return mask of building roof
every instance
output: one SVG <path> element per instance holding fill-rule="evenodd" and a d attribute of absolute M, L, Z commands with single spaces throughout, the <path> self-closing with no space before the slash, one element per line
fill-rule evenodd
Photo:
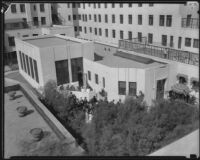
<path fill-rule="evenodd" d="M 53 36 L 51 37 L 47 36 L 43 36 L 41 37 L 31 38 L 25 39 L 23 40 L 31 44 L 41 48 L 46 47 L 60 45 L 76 44 L 80 42 L 78 42 L 69 40 Z"/>
<path fill-rule="evenodd" d="M 198 129 L 180 139 L 172 143 L 149 155 L 150 156 L 187 156 L 187 157 L 191 155 L 189 154 L 196 154 L 198 158 L 199 154 L 199 129 Z"/>
<path fill-rule="evenodd" d="M 123 57 L 124 56 L 118 56 L 119 51 L 113 55 L 108 55 L 103 58 L 104 59 L 96 62 L 98 63 L 109 66 L 109 67 L 118 68 L 147 68 L 155 66 L 159 66 L 160 65 L 164 63 L 157 62 L 151 59 L 138 56 L 132 55 L 131 56 L 128 54 L 123 52 L 123 54 L 127 54 Z M 121 51 L 120 54 L 122 53 Z"/>

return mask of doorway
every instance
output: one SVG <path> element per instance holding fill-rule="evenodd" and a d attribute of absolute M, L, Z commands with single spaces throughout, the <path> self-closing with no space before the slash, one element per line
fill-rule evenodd
<path fill-rule="evenodd" d="M 166 79 L 160 79 L 162 80 L 157 80 L 157 84 L 156 95 L 156 100 L 161 99 L 165 98 L 164 97 L 164 90 Z"/>

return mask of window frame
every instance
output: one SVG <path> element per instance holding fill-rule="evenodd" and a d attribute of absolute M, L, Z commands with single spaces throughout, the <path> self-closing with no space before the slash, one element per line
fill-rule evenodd
<path fill-rule="evenodd" d="M 126 95 L 126 81 L 118 81 L 118 95 Z M 123 86 L 125 86 L 125 87 L 121 88 L 121 86 L 123 85 Z M 122 85 L 120 85 L 120 82 Z M 123 83 L 123 84 L 122 83 Z"/>

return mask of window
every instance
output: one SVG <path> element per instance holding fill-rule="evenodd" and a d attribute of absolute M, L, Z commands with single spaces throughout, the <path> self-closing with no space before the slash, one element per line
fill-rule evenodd
<path fill-rule="evenodd" d="M 81 15 L 79 13 L 78 18 L 79 16 L 79 20 L 81 20 Z"/>
<path fill-rule="evenodd" d="M 87 33 L 87 29 L 88 28 L 84 27 L 84 32 Z"/>
<path fill-rule="evenodd" d="M 68 21 L 71 21 L 71 17 L 72 16 L 68 15 Z"/>
<path fill-rule="evenodd" d="M 76 6 L 76 4 L 74 3 L 72 3 L 72 8 L 75 8 Z"/>
<path fill-rule="evenodd" d="M 82 86 L 83 82 L 83 76 L 82 78 L 83 74 L 82 75 L 83 67 L 83 61 L 82 57 L 78 57 L 80 58 L 72 58 L 71 60 L 71 64 L 72 78 L 72 82 L 74 82 L 78 81 L 80 86 Z"/>
<path fill-rule="evenodd" d="M 153 3 L 149 3 L 150 8 L 152 5 L 153 7 Z"/>
<path fill-rule="evenodd" d="M 185 38 L 185 46 L 187 47 L 191 47 L 191 38 Z"/>
<path fill-rule="evenodd" d="M 107 8 L 107 3 L 106 4 L 105 2 L 104 7 Z"/>
<path fill-rule="evenodd" d="M 44 4 L 40 4 L 40 12 L 44 12 L 45 11 L 44 6 Z"/>
<path fill-rule="evenodd" d="M 8 37 L 9 46 L 15 46 L 15 42 L 14 37 Z"/>
<path fill-rule="evenodd" d="M 25 4 L 20 4 L 20 10 L 23 14 L 25 11 Z"/>
<path fill-rule="evenodd" d="M 33 17 L 33 21 L 35 26 L 38 26 L 39 25 L 38 18 L 39 17 Z"/>
<path fill-rule="evenodd" d="M 90 33 L 92 33 L 92 27 L 90 27 Z"/>
<path fill-rule="evenodd" d="M 83 2 L 83 9 L 85 9 L 85 4 Z"/>
<path fill-rule="evenodd" d="M 98 3 L 98 8 L 100 8 L 100 3 Z"/>
<path fill-rule="evenodd" d="M 76 4 L 78 5 L 78 8 L 80 8 L 80 3 Z"/>
<path fill-rule="evenodd" d="M 119 4 L 121 9 L 122 7 L 123 9 L 123 4 L 122 3 Z"/>
<path fill-rule="evenodd" d="M 142 3 L 140 3 L 139 2 L 138 7 L 142 7 Z"/>
<path fill-rule="evenodd" d="M 96 4 L 94 2 L 94 8 L 96 8 Z"/>
<path fill-rule="evenodd" d="M 17 12 L 16 9 L 16 5 L 15 4 L 11 4 L 11 11 L 12 13 L 16 13 Z"/>
<path fill-rule="evenodd" d="M 45 17 L 41 17 L 41 21 L 42 25 L 45 25 L 46 23 L 46 18 Z"/>
<path fill-rule="evenodd" d="M 79 26 L 79 31 L 82 32 L 82 28 L 83 27 Z"/>
<path fill-rule="evenodd" d="M 160 26 L 164 26 L 165 16 L 164 15 L 160 15 L 160 23 L 159 21 Z"/>
<path fill-rule="evenodd" d="M 100 27 L 99 30 L 99 35 L 102 36 L 102 31 Z"/>
<path fill-rule="evenodd" d="M 131 24 L 132 24 L 132 15 L 128 15 L 128 23 Z"/>
<path fill-rule="evenodd" d="M 108 15 L 106 13 L 105 18 L 105 23 L 108 23 Z"/>
<path fill-rule="evenodd" d="M 32 34 L 32 36 L 38 36 L 38 34 Z"/>
<path fill-rule="evenodd" d="M 132 32 L 130 31 L 128 31 L 128 39 L 131 40 L 132 40 Z"/>
<path fill-rule="evenodd" d="M 76 15 L 73 15 L 73 20 L 76 20 Z"/>
<path fill-rule="evenodd" d="M 29 37 L 29 35 L 24 35 L 21 37 Z"/>
<path fill-rule="evenodd" d="M 167 15 L 167 17 L 166 26 L 171 27 L 172 23 L 172 15 Z"/>
<path fill-rule="evenodd" d="M 91 73 L 92 72 L 88 71 L 88 79 L 91 80 Z"/>
<path fill-rule="evenodd" d="M 90 7 L 90 3 L 89 2 L 88 7 Z"/>
<path fill-rule="evenodd" d="M 138 15 L 138 25 L 142 25 L 142 15 Z"/>
<path fill-rule="evenodd" d="M 25 60 L 25 56 L 22 52 L 22 57 L 24 69 L 25 72 L 27 72 L 26 64 Z"/>
<path fill-rule="evenodd" d="M 149 15 L 149 25 L 153 25 L 153 15 Z"/>
<path fill-rule="evenodd" d="M 29 57 L 29 61 L 31 70 L 31 76 L 34 80 L 34 75 L 33 64 L 32 59 L 33 58 Z"/>
<path fill-rule="evenodd" d="M 117 94 L 122 95 L 126 95 L 126 82 L 124 81 L 119 81 L 118 84 L 118 90 L 119 88 L 118 92 L 120 92 Z"/>
<path fill-rule="evenodd" d="M 95 28 L 95 35 L 97 35 L 97 28 Z"/>
<path fill-rule="evenodd" d="M 123 15 L 120 15 L 120 24 L 123 24 Z"/>
<path fill-rule="evenodd" d="M 112 23 L 115 23 L 115 15 L 113 13 L 112 18 Z"/>
<path fill-rule="evenodd" d="M 94 15 L 94 22 L 98 21 L 97 20 L 96 15 Z"/>
<path fill-rule="evenodd" d="M 123 39 L 123 31 L 120 31 L 120 39 Z"/>
<path fill-rule="evenodd" d="M 57 81 L 57 85 L 61 85 L 67 83 L 69 83 L 69 75 L 68 64 L 68 60 L 62 60 L 60 61 L 55 61 L 56 73 Z"/>
<path fill-rule="evenodd" d="M 99 83 L 98 80 L 98 76 L 99 75 L 95 74 L 95 83 L 98 84 Z"/>
<path fill-rule="evenodd" d="M 162 44 L 163 46 L 167 46 L 167 35 L 162 35 Z"/>
<path fill-rule="evenodd" d="M 194 39 L 193 42 L 193 48 L 199 48 L 199 39 Z"/>
<path fill-rule="evenodd" d="M 141 42 L 142 42 L 142 33 L 140 32 L 138 32 L 138 41 Z"/>
<path fill-rule="evenodd" d="M 105 88 L 105 78 L 103 76 L 103 88 Z"/>
<path fill-rule="evenodd" d="M 153 43 L 153 34 L 149 33 L 148 36 L 148 43 L 151 44 Z"/>
<path fill-rule="evenodd" d="M 34 11 L 36 11 L 37 7 L 36 9 L 36 5 L 33 6 Z"/>
<path fill-rule="evenodd" d="M 112 37 L 115 38 L 115 30 L 112 30 Z"/>
<path fill-rule="evenodd" d="M 105 29 L 105 36 L 108 37 L 108 29 Z"/>
<path fill-rule="evenodd" d="M 82 20 L 85 21 L 85 17 L 83 13 L 82 18 Z"/>
<path fill-rule="evenodd" d="M 115 4 L 113 2 L 112 4 L 112 8 L 115 8 Z"/>
<path fill-rule="evenodd" d="M 22 56 L 21 51 L 19 51 L 19 54 L 21 66 L 22 71 L 24 69 L 22 60 Z"/>
<path fill-rule="evenodd" d="M 173 44 L 173 36 L 170 36 L 170 47 L 171 47 L 175 46 Z"/>
<path fill-rule="evenodd" d="M 132 7 L 132 3 L 129 3 L 129 7 Z"/>
<path fill-rule="evenodd" d="M 87 15 L 85 13 L 85 20 L 87 23 Z"/>
<path fill-rule="evenodd" d="M 28 74 L 30 77 L 30 71 L 29 64 L 29 60 L 27 55 L 25 55 L 26 59 L 26 62 Z"/>
<path fill-rule="evenodd" d="M 98 18 L 99 16 L 99 22 L 101 22 L 101 15 L 99 13 Z"/>
<path fill-rule="evenodd" d="M 89 14 L 89 20 L 91 20 L 91 14 Z"/>
<path fill-rule="evenodd" d="M 68 8 L 70 8 L 70 3 L 67 3 Z"/>
<path fill-rule="evenodd" d="M 65 36 L 67 34 L 59 34 Z"/>
<path fill-rule="evenodd" d="M 75 32 L 77 32 L 77 26 L 75 26 L 74 29 Z"/>
<path fill-rule="evenodd" d="M 134 96 L 136 96 L 137 88 L 137 83 L 135 82 L 129 82 L 129 95 Z"/>

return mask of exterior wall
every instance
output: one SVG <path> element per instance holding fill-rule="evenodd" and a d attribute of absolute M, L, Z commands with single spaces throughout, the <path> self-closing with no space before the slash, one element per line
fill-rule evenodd
<path fill-rule="evenodd" d="M 41 59 L 39 51 L 39 48 L 36 47 L 32 45 L 26 43 L 18 39 L 14 40 L 16 41 L 16 46 L 17 56 L 19 67 L 19 73 L 31 84 L 34 88 L 38 88 L 44 85 L 43 77 L 42 66 Z M 37 67 L 38 71 L 39 83 L 37 83 L 35 79 L 34 79 L 21 69 L 21 65 L 19 57 L 19 51 L 23 52 L 26 56 L 27 55 L 37 61 Z"/>
<path fill-rule="evenodd" d="M 82 32 L 80 32 L 80 37 L 92 40 L 105 41 L 103 42 L 118 44 L 118 40 L 120 39 L 120 30 L 124 31 L 124 39 L 128 39 L 128 31 L 132 31 L 132 38 L 137 37 L 137 32 L 142 32 L 142 36 L 148 36 L 148 32 L 153 34 L 153 41 L 161 45 L 162 35 L 167 35 L 167 43 L 169 44 L 170 40 L 170 36 L 173 36 L 174 48 L 178 50 L 178 37 L 182 37 L 182 42 L 181 49 L 184 50 L 193 52 L 198 53 L 198 48 L 193 48 L 193 39 L 199 39 L 199 33 L 198 29 L 184 28 L 181 27 L 181 22 L 182 18 L 186 18 L 184 14 L 179 13 L 184 9 L 180 7 L 184 4 L 156 4 L 152 7 L 149 6 L 149 4 L 142 4 L 142 7 L 138 7 L 138 4 L 132 4 L 132 7 L 128 7 L 128 4 L 123 4 L 123 8 L 119 8 L 119 4 L 115 4 L 115 8 L 111 8 L 111 4 L 107 4 L 107 9 L 105 9 L 103 2 L 100 9 L 97 5 L 95 10 L 92 3 L 90 7 L 85 3 L 85 9 L 83 9 L 83 4 L 79 10 L 79 14 L 84 15 L 82 14 L 87 14 L 87 17 L 90 13 L 93 19 L 86 22 L 80 20 L 79 24 L 82 28 Z M 172 15 L 172 27 L 166 27 L 166 15 Z M 185 37 L 192 38 L 192 47 L 185 47 Z M 165 15 L 165 26 L 159 26 L 159 15 Z M 97 28 L 97 31 L 100 27 L 102 30 L 102 36 L 96 35 L 94 33 L 94 28 Z M 149 22 L 148 18 L 149 15 L 153 15 L 153 26 L 149 26 Z M 137 19 L 139 14 L 143 15 L 142 16 L 142 25 L 138 25 Z M 124 23 L 120 25 L 119 18 L 120 13 L 124 15 Z M 133 24 L 128 24 L 128 16 L 130 13 L 133 17 Z M 116 38 L 112 38 L 112 29 L 116 30 Z M 104 17 L 106 13 L 108 16 L 108 23 L 105 23 Z M 112 23 L 112 14 L 115 14 L 115 19 L 116 23 Z M 105 37 L 105 29 L 108 29 L 109 34 L 108 37 Z M 94 14 L 98 15 L 97 16 L 97 22 L 94 22 Z M 101 22 L 98 22 L 98 17 L 99 13 L 101 16 Z M 84 27 L 87 27 L 87 33 L 84 33 Z M 92 27 L 92 33 L 89 32 L 89 27 Z M 192 12 L 194 13 L 196 10 L 195 8 Z"/>

